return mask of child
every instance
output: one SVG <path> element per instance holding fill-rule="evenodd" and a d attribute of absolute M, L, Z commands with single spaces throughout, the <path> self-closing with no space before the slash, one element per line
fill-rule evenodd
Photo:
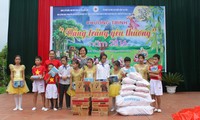
<path fill-rule="evenodd" d="M 121 85 L 120 87 L 120 83 L 122 79 L 123 76 L 124 78 L 124 75 L 120 68 L 120 62 L 118 61 L 114 61 L 113 63 L 114 67 L 112 71 L 111 70 L 111 75 L 116 75 L 118 80 L 118 82 L 115 82 L 110 85 L 110 89 L 109 94 L 111 98 L 112 96 L 112 103 L 113 105 L 111 111 L 114 111 L 115 109 L 115 98 L 118 94 L 119 96 L 119 92 Z"/>
<path fill-rule="evenodd" d="M 110 75 L 110 68 L 109 64 L 106 63 L 107 57 L 108 56 L 104 53 L 101 53 L 100 58 L 100 60 L 99 65 L 98 63 L 96 67 L 97 67 L 96 79 L 99 81 L 107 81 L 107 79 Z"/>
<path fill-rule="evenodd" d="M 45 107 L 45 83 L 43 79 L 45 74 L 45 67 L 41 65 L 42 61 L 42 58 L 40 56 L 36 56 L 35 59 L 35 65 L 32 69 L 32 71 L 33 77 L 32 75 L 30 79 L 33 80 L 32 86 L 33 84 L 32 91 L 33 93 L 34 91 L 33 106 L 32 110 L 34 111 L 38 108 L 36 108 L 37 97 L 38 93 L 41 94 L 43 107 L 42 108 L 43 111 L 47 111 L 47 109 Z"/>
<path fill-rule="evenodd" d="M 71 68 L 69 64 L 68 66 L 68 58 L 67 56 L 63 56 L 61 59 L 61 61 L 62 65 L 59 68 L 59 73 L 58 73 L 60 78 L 59 83 L 60 92 L 59 93 L 59 109 L 62 109 L 63 105 L 63 97 L 65 93 L 65 97 L 66 105 L 67 109 L 70 109 L 70 97 L 67 93 L 66 95 L 66 92 L 68 89 L 70 85 L 70 70 Z"/>
<path fill-rule="evenodd" d="M 14 111 L 18 110 L 22 111 L 23 110 L 22 107 L 22 94 L 27 93 L 29 90 L 26 84 L 25 77 L 25 66 L 20 64 L 21 62 L 21 56 L 17 55 L 15 57 L 14 63 L 15 61 L 15 65 L 11 64 L 9 65 L 10 71 L 11 72 L 10 77 L 11 79 L 9 83 L 6 91 L 10 94 L 14 94 L 14 98 L 15 104 L 16 107 L 13 109 Z"/>
<path fill-rule="evenodd" d="M 131 72 L 136 72 L 135 68 L 130 66 L 131 62 L 131 61 L 130 57 L 125 57 L 124 59 L 125 67 L 122 68 L 122 70 L 125 75 Z"/>
<path fill-rule="evenodd" d="M 134 66 L 136 69 L 136 71 L 142 75 L 143 79 L 148 80 L 148 68 L 149 68 L 147 64 L 144 64 L 145 56 L 143 54 L 139 54 L 138 57 L 139 63 L 134 65 Z"/>
<path fill-rule="evenodd" d="M 45 80 L 47 84 L 46 89 L 46 96 L 45 94 L 47 101 L 47 107 L 49 107 L 49 101 L 52 100 L 53 100 L 53 105 L 54 105 L 53 107 L 54 111 L 57 111 L 56 104 L 56 100 L 58 96 L 58 92 L 56 84 L 57 80 L 56 78 L 57 78 L 56 76 L 52 77 L 48 72 L 45 76 L 44 80 Z M 48 67 L 49 72 L 54 66 L 53 64 L 49 64 Z"/>
<path fill-rule="evenodd" d="M 73 59 L 72 65 L 73 63 L 73 68 L 70 72 L 70 86 L 71 84 L 70 88 L 73 90 L 75 90 L 73 87 L 74 84 L 75 86 L 75 82 L 78 81 L 83 81 L 83 69 L 80 69 L 80 60 L 76 59 L 74 61 Z"/>
<path fill-rule="evenodd" d="M 87 79 L 89 81 L 94 81 L 96 78 L 96 68 L 97 67 L 93 66 L 93 59 L 92 58 L 88 58 L 87 62 L 87 66 L 85 66 L 84 75 L 84 79 L 86 80 Z"/>
<path fill-rule="evenodd" d="M 53 64 L 57 69 L 61 66 L 61 64 L 60 60 L 56 59 L 56 52 L 54 50 L 50 50 L 49 53 L 49 59 L 44 62 L 44 66 L 46 70 L 46 72 L 50 72 L 48 70 L 48 66 L 49 64 Z M 54 107 L 53 102 L 53 101 L 51 98 L 51 109 L 53 109 L 53 105 Z M 58 108 L 58 102 L 56 99 L 56 108 Z M 58 80 L 58 75 L 57 78 Z"/>
<path fill-rule="evenodd" d="M 150 81 L 150 92 L 152 96 L 152 99 L 155 99 L 155 103 L 154 103 L 153 107 L 155 107 L 154 111 L 157 112 L 159 112 L 160 114 L 161 110 L 161 95 L 163 95 L 162 83 L 161 80 L 162 76 L 161 72 L 162 70 L 162 66 L 158 64 L 159 60 L 160 60 L 160 56 L 157 54 L 156 53 L 153 57 L 153 60 L 154 64 L 152 67 L 151 65 L 149 69 Z M 155 104 L 157 104 L 157 109 L 155 105 Z"/>

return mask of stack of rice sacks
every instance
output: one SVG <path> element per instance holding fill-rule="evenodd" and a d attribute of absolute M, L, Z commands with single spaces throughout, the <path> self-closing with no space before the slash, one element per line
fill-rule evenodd
<path fill-rule="evenodd" d="M 121 94 L 116 97 L 117 112 L 122 115 L 151 115 L 153 114 L 153 110 L 154 108 L 150 106 L 151 103 L 155 101 L 156 100 L 152 100 L 150 95 L 149 86 L 150 85 L 148 81 L 142 78 L 142 77 L 139 73 L 135 72 L 131 72 L 133 73 L 130 73 L 122 80 L 122 84 L 121 88 L 120 93 Z"/>

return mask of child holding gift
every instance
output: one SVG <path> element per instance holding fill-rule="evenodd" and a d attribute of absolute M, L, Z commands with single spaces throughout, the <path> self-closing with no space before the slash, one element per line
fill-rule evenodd
<path fill-rule="evenodd" d="M 73 68 L 70 72 L 70 87 L 67 92 L 70 96 L 74 96 L 75 94 L 75 82 L 78 81 L 83 81 L 83 69 L 80 68 L 80 60 L 78 59 L 74 59 L 72 63 L 73 67 Z"/>
<path fill-rule="evenodd" d="M 41 65 L 42 61 L 42 58 L 40 56 L 36 56 L 35 59 L 35 65 L 32 69 L 32 74 L 33 74 L 30 79 L 33 80 L 32 87 L 33 85 L 32 90 L 32 92 L 34 92 L 33 102 L 33 106 L 32 110 L 35 111 L 37 109 L 36 106 L 37 98 L 38 94 L 41 94 L 43 107 L 42 108 L 43 111 L 47 111 L 47 109 L 45 107 L 45 82 L 43 78 L 44 78 L 45 74 L 45 67 Z"/>
<path fill-rule="evenodd" d="M 45 94 L 47 101 L 47 106 L 49 109 L 49 101 L 52 100 L 53 102 L 53 106 L 54 104 L 53 109 L 55 111 L 57 111 L 56 104 L 56 100 L 58 97 L 58 92 L 56 84 L 57 80 L 57 77 L 55 76 L 50 75 L 52 74 L 46 73 L 44 80 L 45 80 L 47 84 L 46 89 L 46 96 Z M 53 64 L 49 64 L 48 67 L 49 72 L 54 66 Z"/>
<path fill-rule="evenodd" d="M 110 86 L 109 96 L 112 97 L 112 103 L 113 105 L 111 111 L 114 111 L 115 109 L 115 98 L 118 94 L 119 96 L 120 87 L 121 89 L 121 84 L 120 84 L 122 79 L 124 76 L 124 75 L 120 68 L 120 62 L 118 61 L 114 61 L 113 63 L 114 67 L 112 71 L 111 69 L 111 73 L 110 80 L 112 75 L 113 77 L 116 76 L 116 78 L 113 78 L 115 79 L 117 78 L 119 80 L 117 81 L 110 81 L 112 84 Z"/>
<path fill-rule="evenodd" d="M 28 92 L 29 90 L 26 84 L 25 77 L 25 66 L 23 65 L 21 65 L 21 57 L 20 55 L 16 55 L 14 60 L 15 64 L 14 65 L 12 64 L 9 65 L 10 70 L 11 74 L 10 75 L 10 79 L 11 79 L 9 83 L 6 91 L 10 94 L 13 94 L 14 96 L 15 105 L 16 107 L 12 110 L 16 111 L 17 110 L 21 110 L 19 111 L 23 110 L 22 107 L 22 96 L 23 94 Z"/>

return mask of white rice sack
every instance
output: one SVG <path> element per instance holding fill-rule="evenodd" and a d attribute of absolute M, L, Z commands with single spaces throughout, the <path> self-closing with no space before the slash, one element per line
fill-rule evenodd
<path fill-rule="evenodd" d="M 149 93 L 149 89 L 146 87 L 140 87 L 136 86 L 135 89 L 136 92 L 140 92 Z"/>
<path fill-rule="evenodd" d="M 130 77 L 126 77 L 122 80 L 122 84 L 135 84 L 136 82 L 137 81 L 129 78 Z"/>
<path fill-rule="evenodd" d="M 134 94 L 134 91 L 130 90 L 122 90 L 121 89 L 120 94 L 122 97 L 132 95 Z"/>
<path fill-rule="evenodd" d="M 138 73 L 136 72 L 132 72 L 128 74 L 127 77 L 128 77 L 135 80 L 139 81 L 143 80 L 142 76 Z"/>
<path fill-rule="evenodd" d="M 136 86 L 146 87 L 150 85 L 150 83 L 146 80 L 144 79 L 140 81 L 136 81 Z"/>
<path fill-rule="evenodd" d="M 150 106 L 151 103 L 155 101 L 156 100 L 150 100 L 137 96 L 127 96 L 123 97 L 119 95 L 116 97 L 116 104 L 118 107 L 127 106 Z"/>
<path fill-rule="evenodd" d="M 152 115 L 153 114 L 153 110 L 154 108 L 150 106 L 129 106 L 125 107 L 121 107 L 116 110 L 119 114 L 124 115 Z"/>
<path fill-rule="evenodd" d="M 145 98 L 149 98 L 150 93 L 149 95 L 149 93 L 139 92 L 134 92 L 134 94 L 132 95 L 141 97 Z"/>
<path fill-rule="evenodd" d="M 149 94 L 144 98 L 148 100 L 153 100 L 150 94 Z"/>
<path fill-rule="evenodd" d="M 124 84 L 121 86 L 121 90 L 135 90 L 136 86 L 131 84 Z"/>

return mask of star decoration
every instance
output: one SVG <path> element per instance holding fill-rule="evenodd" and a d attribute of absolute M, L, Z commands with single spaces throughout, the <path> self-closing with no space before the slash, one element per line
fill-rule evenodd
<path fill-rule="evenodd" d="M 54 82 L 54 78 L 50 78 L 50 82 Z"/>
<path fill-rule="evenodd" d="M 39 75 L 40 73 L 41 72 L 37 69 L 35 73 L 37 74 L 35 75 Z"/>

